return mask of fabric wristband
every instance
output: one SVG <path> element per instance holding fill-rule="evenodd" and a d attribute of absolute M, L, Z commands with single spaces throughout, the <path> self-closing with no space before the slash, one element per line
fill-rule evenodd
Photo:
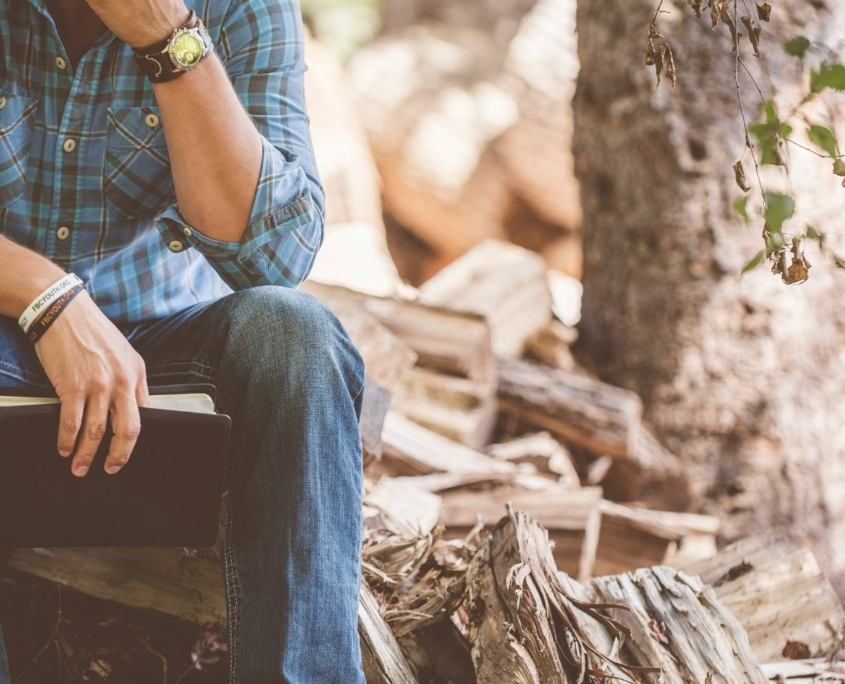
<path fill-rule="evenodd" d="M 27 308 L 20 317 L 18 323 L 25 333 L 29 331 L 29 329 L 33 323 L 40 315 L 47 305 L 68 290 L 78 285 L 82 287 L 83 283 L 79 277 L 72 273 L 65 276 L 39 294 Z"/>
<path fill-rule="evenodd" d="M 84 290 L 84 285 L 80 282 L 64 292 L 52 301 L 48 308 L 44 309 L 38 319 L 32 323 L 27 333 L 29 340 L 34 344 L 38 341 L 66 307 L 74 298 Z"/>

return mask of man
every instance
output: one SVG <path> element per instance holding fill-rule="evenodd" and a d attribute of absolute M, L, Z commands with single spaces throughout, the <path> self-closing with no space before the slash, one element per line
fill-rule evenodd
<path fill-rule="evenodd" d="M 358 428 L 363 386 L 363 362 L 335 317 L 315 299 L 291 289 L 305 278 L 322 240 L 324 198 L 314 163 L 303 96 L 303 39 L 297 0 L 5 0 L 0 10 L 0 387 L 53 387 L 62 403 L 57 450 L 77 477 L 85 477 L 109 424 L 113 433 L 104 469 L 115 474 L 129 459 L 141 428 L 138 406 L 149 406 L 149 385 L 212 381 L 218 388 L 218 410 L 232 416 L 224 563 L 232 683 L 363 684 L 356 620 L 360 576 L 361 514 L 361 454 Z M 23 323 L 32 302 L 73 272 L 85 288 L 67 302 L 33 344 Z"/>

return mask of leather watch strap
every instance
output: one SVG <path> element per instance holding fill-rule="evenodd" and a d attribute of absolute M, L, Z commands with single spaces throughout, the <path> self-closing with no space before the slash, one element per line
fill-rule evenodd
<path fill-rule="evenodd" d="M 147 47 L 134 49 L 134 55 L 136 62 L 143 73 L 154 83 L 159 83 L 173 80 L 184 74 L 186 70 L 177 68 L 165 50 L 173 39 L 173 33 L 162 40 Z M 201 24 L 196 12 L 192 10 L 186 23 L 175 30 L 194 29 Z"/>

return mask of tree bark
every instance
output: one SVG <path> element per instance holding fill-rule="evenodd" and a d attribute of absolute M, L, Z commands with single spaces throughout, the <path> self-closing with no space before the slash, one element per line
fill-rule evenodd
<path fill-rule="evenodd" d="M 674 93 L 666 82 L 656 89 L 654 71 L 643 65 L 648 25 L 656 4 L 650 0 L 580 0 L 577 16 L 581 69 L 575 101 L 575 155 L 584 208 L 585 246 L 583 321 L 577 353 L 607 381 L 636 391 L 645 400 L 645 417 L 662 443 L 681 458 L 690 480 L 695 508 L 726 515 L 723 531 L 729 539 L 784 525 L 798 541 L 812 540 L 840 591 L 845 590 L 845 546 L 833 543 L 845 533 L 845 503 L 840 484 L 845 473 L 845 433 L 841 424 L 845 384 L 844 309 L 840 304 L 845 278 L 808 246 L 808 259 L 817 265 L 808 284 L 787 287 L 763 268 L 740 279 L 741 267 L 762 247 L 762 219 L 755 215 L 747 231 L 733 214 L 731 203 L 739 194 L 730 166 L 742 155 L 744 136 L 737 100 L 731 40 L 723 27 L 711 32 L 708 19 L 697 20 L 683 1 L 664 6 L 659 22 L 674 51 L 680 79 Z M 829 231 L 832 242 L 843 242 L 837 223 L 845 205 L 845 194 L 826 161 L 789 145 L 792 187 L 797 200 L 796 220 L 784 229 L 801 234 L 808 223 Z M 845 17 L 829 3 L 778 2 L 763 34 L 787 38 L 800 33 L 831 46 L 840 43 Z M 784 60 L 780 46 L 772 39 L 763 45 L 783 111 L 796 102 L 801 70 Z M 758 97 L 754 86 L 740 74 L 747 115 L 756 120 Z M 762 169 L 767 189 L 784 190 L 782 171 Z M 842 96 L 830 99 L 834 117 Z M 827 110 L 810 112 L 823 121 Z M 748 49 L 744 59 L 758 68 Z M 794 137 L 806 144 L 798 127 Z"/>

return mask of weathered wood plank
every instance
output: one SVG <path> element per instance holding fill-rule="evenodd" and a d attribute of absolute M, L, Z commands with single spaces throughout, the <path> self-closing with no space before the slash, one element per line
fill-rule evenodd
<path fill-rule="evenodd" d="M 607 454 L 617 457 L 625 457 L 632 453 L 641 428 L 642 402 L 636 394 L 607 384 L 583 374 L 570 373 L 529 361 L 509 359 L 498 359 L 500 409 L 512 418 L 536 429 L 547 430 L 567 444 L 577 445 L 599 456 Z"/>

